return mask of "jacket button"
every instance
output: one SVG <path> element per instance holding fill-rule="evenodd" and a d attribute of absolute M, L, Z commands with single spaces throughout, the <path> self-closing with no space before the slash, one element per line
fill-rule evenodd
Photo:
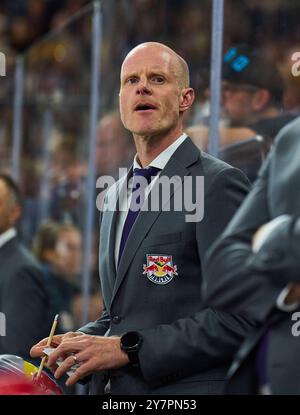
<path fill-rule="evenodd" d="M 121 320 L 121 317 L 117 315 L 116 315 L 112 318 L 112 322 L 115 324 L 119 324 Z"/>

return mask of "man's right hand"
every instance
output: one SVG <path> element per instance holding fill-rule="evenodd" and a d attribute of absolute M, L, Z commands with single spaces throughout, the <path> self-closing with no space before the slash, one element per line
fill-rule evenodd
<path fill-rule="evenodd" d="M 30 351 L 31 358 L 42 357 L 45 355 L 43 351 L 47 346 L 48 340 L 48 338 L 45 338 L 39 342 L 32 347 Z M 51 343 L 51 347 L 55 348 L 65 339 L 66 339 L 78 336 L 84 334 L 80 332 L 69 332 L 67 333 L 53 336 L 52 342 Z"/>

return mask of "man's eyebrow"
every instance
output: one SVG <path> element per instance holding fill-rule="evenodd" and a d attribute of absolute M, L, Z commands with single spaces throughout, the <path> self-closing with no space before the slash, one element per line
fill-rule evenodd
<path fill-rule="evenodd" d="M 155 70 L 153 70 L 149 72 L 150 77 L 151 76 L 154 75 L 158 75 L 166 77 L 167 75 L 165 72 L 159 69 Z"/>
<path fill-rule="evenodd" d="M 136 72 L 132 71 L 133 72 L 125 72 L 124 74 L 124 71 L 121 75 L 121 79 L 126 79 L 130 77 L 138 77 L 138 74 Z"/>
<path fill-rule="evenodd" d="M 154 73 L 158 72 L 164 74 L 166 74 L 170 71 L 167 71 L 160 66 L 153 66 L 146 71 L 150 73 L 154 72 Z M 129 70 L 123 70 L 123 73 L 125 77 L 128 73 L 129 74 L 137 75 L 137 71 L 133 68 Z"/>

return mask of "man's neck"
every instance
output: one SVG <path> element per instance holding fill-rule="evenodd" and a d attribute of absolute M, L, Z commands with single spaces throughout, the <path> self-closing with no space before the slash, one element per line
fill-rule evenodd
<path fill-rule="evenodd" d="M 143 168 L 147 166 L 160 154 L 180 137 L 183 133 L 182 129 L 178 129 L 178 130 L 170 132 L 169 134 L 148 136 L 139 136 L 134 133 L 134 138 L 136 147 L 138 160 L 140 164 Z"/>

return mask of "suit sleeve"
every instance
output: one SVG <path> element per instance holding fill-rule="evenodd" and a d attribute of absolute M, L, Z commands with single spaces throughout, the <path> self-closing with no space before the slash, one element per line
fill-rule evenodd
<path fill-rule="evenodd" d="M 93 322 L 91 322 L 82 327 L 77 330 L 84 333 L 86 334 L 102 336 L 106 333 L 109 328 L 110 324 L 110 317 L 107 311 L 103 310 L 102 316 L 100 318 Z"/>
<path fill-rule="evenodd" d="M 2 311 L 6 317 L 6 336 L 1 337 L 1 343 L 3 348 L 6 352 L 28 358 L 30 349 L 32 346 L 43 338 L 48 336 L 51 326 L 51 319 L 55 316 L 49 316 L 48 297 L 42 281 L 42 274 L 38 267 L 28 265 L 22 267 L 10 278 L 6 282 L 3 287 L 2 300 Z"/>
<path fill-rule="evenodd" d="M 256 255 L 252 251 L 252 238 L 258 228 L 271 220 L 268 203 L 268 181 L 270 156 L 261 170 L 259 177 L 250 193 L 225 231 L 208 252 L 204 266 L 204 278 L 203 291 L 205 299 L 210 306 L 234 313 L 245 313 L 250 317 L 258 321 L 263 321 L 272 309 L 279 294 L 286 284 L 277 280 L 266 278 L 265 271 L 271 260 L 260 261 L 256 259 Z M 264 248 L 258 256 L 266 258 L 266 252 Z M 269 259 L 273 256 L 269 253 Z M 264 261 L 264 267 L 260 266 Z"/>
<path fill-rule="evenodd" d="M 253 323 L 246 318 L 206 308 L 193 315 L 176 321 L 167 325 L 160 325 L 150 329 L 141 330 L 143 341 L 139 354 L 140 365 L 144 378 L 148 383 L 153 384 L 166 382 L 215 367 L 228 364 L 244 338 L 253 327 Z M 206 193 L 204 218 L 197 226 L 197 239 L 200 259 L 203 258 L 208 248 L 221 233 L 241 203 L 248 190 L 248 183 L 246 178 L 239 170 L 231 168 L 225 168 L 215 179 Z M 202 272 L 199 268 L 199 278 Z"/>

